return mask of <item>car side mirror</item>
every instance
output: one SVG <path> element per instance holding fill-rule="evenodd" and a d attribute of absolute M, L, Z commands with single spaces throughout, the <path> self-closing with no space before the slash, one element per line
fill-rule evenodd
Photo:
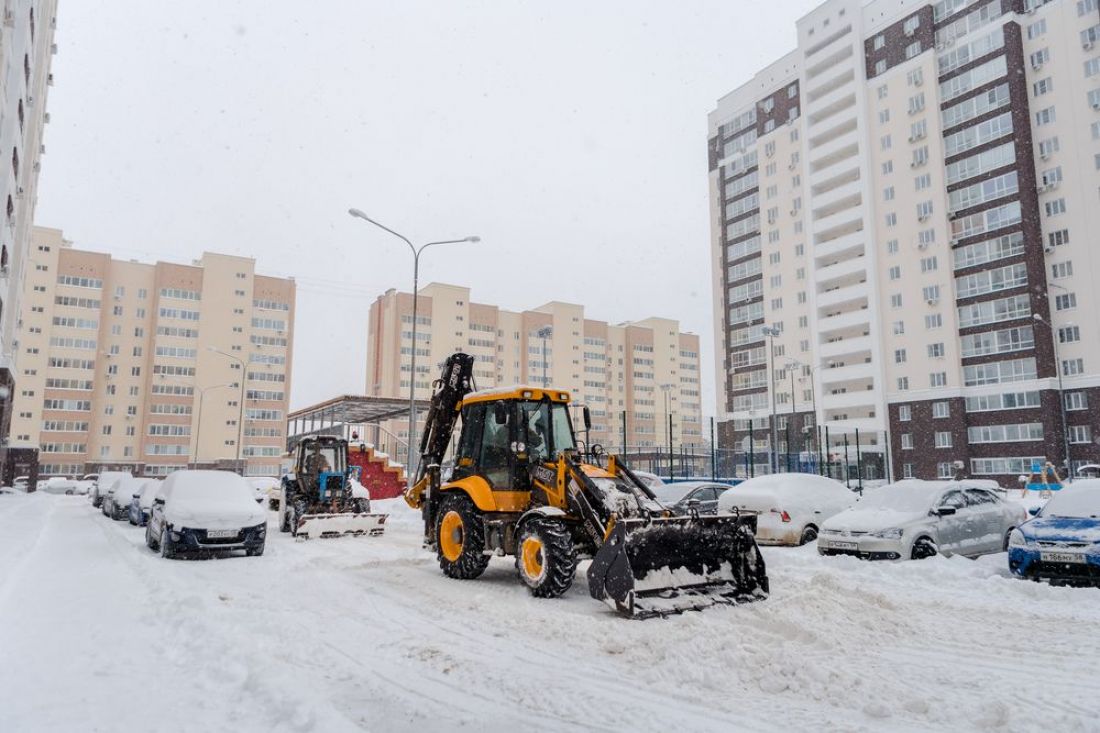
<path fill-rule="evenodd" d="M 162 506 L 165 504 L 165 499 L 161 497 L 156 497 L 154 500 L 154 504 Z"/>
<path fill-rule="evenodd" d="M 957 512 L 957 507 L 945 506 L 944 507 L 940 507 L 934 512 L 939 516 L 946 516 L 955 515 Z"/>
<path fill-rule="evenodd" d="M 1030 516 L 1034 517 L 1038 515 L 1041 509 L 1041 507 L 1034 506 L 1036 507 L 1030 507 L 1027 511 Z"/>
<path fill-rule="evenodd" d="M 494 406 L 494 422 L 498 425 L 506 425 L 508 421 L 507 409 L 503 403 L 498 402 Z"/>
<path fill-rule="evenodd" d="M 133 495 L 132 493 L 132 498 L 140 498 L 140 496 L 138 493 L 134 493 Z"/>
<path fill-rule="evenodd" d="M 583 423 L 586 431 L 591 430 L 591 413 L 589 408 L 586 404 L 582 409 L 582 413 Z"/>

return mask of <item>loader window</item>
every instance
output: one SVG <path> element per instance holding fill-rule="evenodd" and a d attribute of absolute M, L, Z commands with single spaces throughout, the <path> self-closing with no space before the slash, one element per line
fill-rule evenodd
<path fill-rule="evenodd" d="M 480 472 L 493 488 L 508 488 L 510 481 L 511 454 L 509 433 L 512 414 L 509 403 L 488 403 L 483 424 L 481 444 Z M 496 418 L 499 409 L 498 404 L 505 409 L 506 423 L 500 424 Z"/>
<path fill-rule="evenodd" d="M 575 450 L 573 435 L 566 405 L 561 403 L 537 402 L 521 402 L 521 413 L 526 429 L 520 438 L 526 442 L 530 463 L 538 463 L 554 459 L 561 450 Z"/>

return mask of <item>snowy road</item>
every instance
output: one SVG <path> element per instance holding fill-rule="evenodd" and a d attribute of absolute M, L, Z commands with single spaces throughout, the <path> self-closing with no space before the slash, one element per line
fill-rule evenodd
<path fill-rule="evenodd" d="M 582 573 L 566 599 L 533 600 L 517 582 L 510 561 L 496 560 L 478 581 L 460 582 L 441 577 L 433 557 L 420 550 L 416 515 L 388 501 L 394 515 L 383 538 L 298 542 L 274 532 L 264 557 L 167 562 L 145 549 L 142 530 L 103 517 L 80 497 L 37 495 L 0 497 L 0 731 L 238 731 L 625 730 L 891 730 L 1100 731 L 1100 591 L 1054 588 L 1007 578 L 1004 556 L 893 564 L 818 557 L 814 549 L 764 548 L 773 592 L 766 602 L 644 622 L 622 620 L 588 596 Z"/>

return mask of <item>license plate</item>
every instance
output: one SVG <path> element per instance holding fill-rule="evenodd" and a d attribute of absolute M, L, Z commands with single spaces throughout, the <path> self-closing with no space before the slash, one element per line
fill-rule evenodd
<path fill-rule="evenodd" d="M 213 539 L 230 538 L 236 537 L 239 533 L 239 530 L 233 529 L 228 530 L 207 530 L 206 534 L 207 538 Z"/>
<path fill-rule="evenodd" d="M 835 549 L 848 550 L 856 550 L 858 546 L 856 543 L 848 542 L 840 542 L 834 541 L 830 543 L 831 547 Z"/>
<path fill-rule="evenodd" d="M 1082 564 L 1086 562 L 1084 554 L 1068 552 L 1044 552 L 1041 552 L 1041 559 L 1043 562 L 1060 563 L 1075 563 Z"/>

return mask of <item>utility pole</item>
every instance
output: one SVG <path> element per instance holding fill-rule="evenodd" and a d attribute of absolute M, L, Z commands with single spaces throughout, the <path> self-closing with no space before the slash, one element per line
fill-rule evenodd
<path fill-rule="evenodd" d="M 770 460 L 770 473 L 778 473 L 776 406 L 775 372 L 774 367 L 774 337 L 780 334 L 779 328 L 774 326 L 761 326 L 761 333 L 768 337 L 768 352 L 769 390 L 771 397 L 770 438 L 771 443 L 769 448 Z"/>

